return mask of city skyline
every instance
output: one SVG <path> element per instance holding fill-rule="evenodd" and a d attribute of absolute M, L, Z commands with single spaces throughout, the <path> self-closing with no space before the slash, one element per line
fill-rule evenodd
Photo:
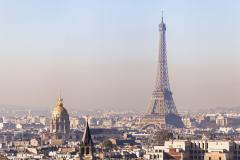
<path fill-rule="evenodd" d="M 229 107 L 240 106 L 239 96 L 240 92 L 240 74 L 237 69 L 240 68 L 239 61 L 240 56 L 238 42 L 240 41 L 238 29 L 240 24 L 237 20 L 240 14 L 240 2 L 236 1 L 229 2 L 223 1 L 201 2 L 180 2 L 154 1 L 150 3 L 146 1 L 140 1 L 136 3 L 125 1 L 118 2 L 104 1 L 100 2 L 94 1 L 87 2 L 81 1 L 72 1 L 67 3 L 62 1 L 40 2 L 34 1 L 15 2 L 0 1 L 0 8 L 0 65 L 1 81 L 0 104 L 10 104 L 24 106 L 42 106 L 51 107 L 55 104 L 55 100 L 61 90 L 67 108 L 90 108 L 95 109 L 103 107 L 108 108 L 135 108 L 145 109 L 149 100 L 154 84 L 158 51 L 158 25 L 161 21 L 161 10 L 164 10 L 164 18 L 167 25 L 167 51 L 170 83 L 176 105 L 178 110 L 217 107 Z"/>

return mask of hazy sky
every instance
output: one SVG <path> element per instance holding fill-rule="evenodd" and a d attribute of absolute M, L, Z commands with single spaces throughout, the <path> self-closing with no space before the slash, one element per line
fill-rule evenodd
<path fill-rule="evenodd" d="M 66 108 L 77 108 L 81 109 L 94 108 L 123 108 L 123 110 L 130 108 L 137 108 L 145 110 L 153 88 L 155 79 L 158 47 L 158 25 L 161 20 L 161 11 L 164 10 L 164 17 L 167 28 L 167 44 L 170 84 L 174 95 L 174 99 L 178 110 L 224 106 L 240 106 L 240 0 L 201 0 L 184 0 L 150 0 L 88 0 L 82 1 L 64 0 L 0 0 L 0 104 L 9 104 L 31 106 L 42 106 L 49 107 L 55 105 L 56 99 L 61 88 Z"/>

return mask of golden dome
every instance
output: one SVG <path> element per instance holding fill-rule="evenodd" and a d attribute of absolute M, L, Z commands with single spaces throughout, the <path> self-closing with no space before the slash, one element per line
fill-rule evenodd
<path fill-rule="evenodd" d="M 63 98 L 62 100 L 61 96 L 59 96 L 57 103 L 53 110 L 52 115 L 52 117 L 57 118 L 64 117 L 68 116 L 68 112 L 67 111 L 63 106 Z"/>

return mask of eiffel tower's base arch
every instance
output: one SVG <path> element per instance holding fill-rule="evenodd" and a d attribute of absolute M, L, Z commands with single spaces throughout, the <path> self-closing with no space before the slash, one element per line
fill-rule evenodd
<path fill-rule="evenodd" d="M 185 127 L 182 121 L 180 116 L 170 113 L 166 115 L 145 115 L 140 118 L 139 124 L 139 128 L 143 130 L 144 130 L 151 127 L 157 129 L 161 130 L 159 129 L 176 128 L 183 128 Z"/>
<path fill-rule="evenodd" d="M 149 129 L 156 130 L 160 130 L 161 128 L 162 127 L 158 124 L 147 124 L 143 126 L 142 126 L 141 130 L 145 130 Z"/>
<path fill-rule="evenodd" d="M 144 130 L 148 128 L 149 127 L 153 127 L 157 129 L 166 129 L 166 123 L 165 116 L 159 115 L 143 115 L 145 116 L 141 117 L 140 122 L 140 128 Z"/>

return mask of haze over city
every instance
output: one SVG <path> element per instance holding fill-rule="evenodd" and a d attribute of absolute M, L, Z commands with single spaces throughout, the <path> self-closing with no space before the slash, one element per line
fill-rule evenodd
<path fill-rule="evenodd" d="M 33 107 L 39 106 L 52 107 L 55 103 L 56 98 L 61 90 L 66 108 L 82 109 L 89 108 L 110 108 L 121 109 L 138 108 L 145 110 L 154 86 L 158 51 L 159 37 L 158 26 L 161 21 L 162 13 L 166 24 L 168 63 L 170 83 L 176 105 L 179 111 L 183 109 L 194 109 L 214 107 L 229 107 L 240 106 L 240 74 L 239 70 L 240 48 L 239 44 L 240 40 L 240 23 L 238 19 L 240 12 L 240 2 L 236 0 L 229 2 L 221 0 L 205 1 L 150 1 L 114 1 L 107 0 L 99 1 L 95 0 L 87 1 L 27 1 L 0 1 L 0 69 L 1 79 L 0 104 L 8 104 Z"/>

